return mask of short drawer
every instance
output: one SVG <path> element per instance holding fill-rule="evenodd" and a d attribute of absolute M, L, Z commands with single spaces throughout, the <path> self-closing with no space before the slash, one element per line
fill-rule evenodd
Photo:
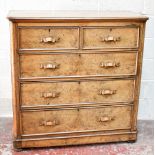
<path fill-rule="evenodd" d="M 18 34 L 19 38 L 19 48 L 22 49 L 61 49 L 78 49 L 79 47 L 79 29 L 76 27 L 33 27 L 20 27 L 19 30 Z"/>
<path fill-rule="evenodd" d="M 106 53 L 102 54 L 81 54 L 80 74 L 81 75 L 99 75 L 108 76 L 127 75 L 136 75 L 137 61 L 137 53 Z"/>
<path fill-rule="evenodd" d="M 125 53 L 110 53 L 100 54 L 102 53 L 94 54 L 85 54 L 87 53 L 79 54 L 63 54 L 41 55 L 33 55 L 25 54 L 20 56 L 21 72 L 21 78 L 40 77 L 63 76 L 80 76 L 95 75 L 95 76 L 99 75 L 106 76 L 111 75 L 109 76 L 126 75 L 136 75 L 137 53 L 127 53 L 123 52 Z"/>
<path fill-rule="evenodd" d="M 80 102 L 84 102 L 88 103 L 95 102 L 99 103 L 106 102 L 128 102 L 133 101 L 134 91 L 134 84 L 135 84 L 134 80 L 111 80 L 109 81 L 97 81 L 81 82 L 80 85 L 80 94 L 81 94 L 80 98 Z"/>
<path fill-rule="evenodd" d="M 21 77 L 43 77 L 58 76 L 62 76 L 77 75 L 79 71 L 78 72 L 79 66 L 79 60 L 77 55 L 73 54 L 61 54 L 43 55 L 29 55 L 25 54 L 20 56 L 21 73 Z"/>
<path fill-rule="evenodd" d="M 133 26 L 127 27 L 124 26 L 120 27 L 97 27 L 83 28 L 83 48 L 86 49 L 98 49 L 107 48 L 111 49 L 116 48 L 137 48 L 139 43 L 139 28 L 134 26 L 132 27 Z"/>
<path fill-rule="evenodd" d="M 129 106 L 117 106 L 113 107 L 109 106 L 111 107 L 96 107 L 82 108 L 78 109 L 74 108 L 70 109 L 61 109 L 49 111 L 26 111 L 22 112 L 22 126 L 23 134 L 27 135 L 30 134 L 52 133 L 57 132 L 74 132 L 78 131 L 78 133 L 80 132 L 92 130 L 91 131 L 109 130 L 122 129 L 130 129 L 131 127 L 130 121 L 131 115 L 131 107 Z"/>
<path fill-rule="evenodd" d="M 23 106 L 45 105 L 56 104 L 58 105 L 63 104 L 67 104 L 86 103 L 90 103 L 95 102 L 93 103 L 114 102 L 129 102 L 133 101 L 134 85 L 134 80 L 115 80 L 111 81 L 99 81 L 67 82 L 43 83 L 26 83 L 21 85 L 21 101 Z"/>
<path fill-rule="evenodd" d="M 22 105 L 44 105 L 55 104 L 74 103 L 78 103 L 79 101 L 79 86 L 78 82 L 62 82 L 58 83 L 57 82 L 53 83 L 26 83 L 21 85 L 21 99 Z"/>

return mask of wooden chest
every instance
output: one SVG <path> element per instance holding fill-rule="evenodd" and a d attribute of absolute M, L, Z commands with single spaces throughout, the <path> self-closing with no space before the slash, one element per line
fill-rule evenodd
<path fill-rule="evenodd" d="M 13 103 L 14 123 L 13 127 L 14 145 L 15 148 L 40 147 L 68 145 L 114 142 L 121 141 L 135 141 L 137 136 L 137 115 L 141 75 L 143 51 L 145 23 L 148 17 L 128 12 L 89 12 L 84 11 L 80 12 L 72 12 L 30 11 L 26 12 L 22 11 L 11 11 L 8 17 L 11 23 L 12 43 L 12 74 L 13 96 Z"/>

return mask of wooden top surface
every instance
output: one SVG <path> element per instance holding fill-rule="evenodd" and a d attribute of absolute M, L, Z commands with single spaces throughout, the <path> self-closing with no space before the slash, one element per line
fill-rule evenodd
<path fill-rule="evenodd" d="M 129 19 L 146 20 L 148 19 L 145 15 L 138 13 L 123 11 L 31 11 L 17 11 L 13 10 L 15 11 L 10 11 L 8 15 L 8 19 L 11 20 L 26 19 Z"/>

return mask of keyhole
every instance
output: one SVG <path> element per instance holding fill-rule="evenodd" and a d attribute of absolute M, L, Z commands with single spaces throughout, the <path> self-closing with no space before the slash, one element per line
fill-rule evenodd
<path fill-rule="evenodd" d="M 79 106 L 77 109 L 78 113 L 80 110 Z"/>
<path fill-rule="evenodd" d="M 49 36 L 50 36 L 51 30 L 52 29 L 48 29 Z"/>

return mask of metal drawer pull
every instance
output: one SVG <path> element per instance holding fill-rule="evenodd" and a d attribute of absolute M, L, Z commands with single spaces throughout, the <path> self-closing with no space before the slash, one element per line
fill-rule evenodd
<path fill-rule="evenodd" d="M 105 91 L 104 89 L 99 91 L 99 95 L 111 95 L 116 94 L 116 90 L 110 90 L 106 89 Z"/>
<path fill-rule="evenodd" d="M 99 122 L 108 122 L 114 120 L 114 118 L 107 116 L 103 116 L 99 118 Z"/>
<path fill-rule="evenodd" d="M 41 97 L 46 98 L 56 98 L 60 96 L 60 92 L 45 92 L 41 94 Z"/>
<path fill-rule="evenodd" d="M 101 68 L 108 68 L 119 67 L 120 65 L 120 63 L 118 62 L 101 62 L 100 65 Z"/>
<path fill-rule="evenodd" d="M 40 124 L 40 126 L 54 126 L 59 125 L 59 122 L 56 120 L 52 120 L 54 121 L 42 121 Z"/>
<path fill-rule="evenodd" d="M 49 63 L 45 64 L 41 64 L 40 67 L 42 69 L 58 69 L 60 65 L 61 64 L 53 63 Z"/>
<path fill-rule="evenodd" d="M 117 37 L 111 36 L 108 35 L 108 36 L 102 38 L 102 42 L 116 42 L 121 40 L 121 37 Z"/>
<path fill-rule="evenodd" d="M 49 36 L 50 37 L 45 37 L 41 38 L 41 42 L 44 43 L 55 43 L 59 41 L 61 39 L 59 37 L 55 37 Z"/>

